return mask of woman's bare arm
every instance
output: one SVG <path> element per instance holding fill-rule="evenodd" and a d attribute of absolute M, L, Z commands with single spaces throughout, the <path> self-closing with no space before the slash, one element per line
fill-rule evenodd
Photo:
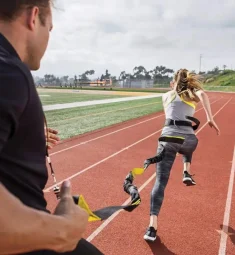
<path fill-rule="evenodd" d="M 210 104 L 209 99 L 207 95 L 203 90 L 200 90 L 196 92 L 196 94 L 200 100 L 203 106 L 206 113 L 208 123 L 210 127 L 215 129 L 218 135 L 220 134 L 220 131 L 217 125 L 214 120 L 212 113 Z"/>
<path fill-rule="evenodd" d="M 203 106 L 206 113 L 207 119 L 208 121 L 212 121 L 213 119 L 213 117 L 210 105 L 209 99 L 207 95 L 204 91 L 200 90 L 196 92 L 196 94 L 200 100 Z"/>

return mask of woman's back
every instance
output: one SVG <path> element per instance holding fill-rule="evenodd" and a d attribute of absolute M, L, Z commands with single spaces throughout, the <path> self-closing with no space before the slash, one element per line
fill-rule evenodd
<path fill-rule="evenodd" d="M 188 116 L 193 117 L 195 112 L 196 104 L 191 101 L 187 101 L 183 100 L 183 98 L 178 95 L 176 91 L 172 91 L 168 92 L 163 96 L 163 100 L 164 108 L 166 119 L 178 120 L 191 121 L 186 118 L 186 116 Z M 180 126 L 178 127 L 174 125 L 170 125 L 172 126 L 165 126 L 163 129 L 163 133 L 165 134 L 174 132 L 188 134 L 194 134 L 194 130 L 190 127 L 186 126 Z"/>

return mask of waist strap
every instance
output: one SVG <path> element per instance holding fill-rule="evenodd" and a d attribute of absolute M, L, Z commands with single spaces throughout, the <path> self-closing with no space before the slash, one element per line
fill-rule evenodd
<path fill-rule="evenodd" d="M 165 124 L 165 126 L 173 125 L 178 126 L 188 126 L 193 128 L 193 130 L 195 130 L 199 127 L 200 123 L 201 122 L 197 119 L 193 117 L 187 116 L 186 117 L 186 118 L 194 122 L 195 123 L 197 124 L 193 125 L 192 126 L 192 122 L 189 121 L 179 120 L 166 119 Z"/>

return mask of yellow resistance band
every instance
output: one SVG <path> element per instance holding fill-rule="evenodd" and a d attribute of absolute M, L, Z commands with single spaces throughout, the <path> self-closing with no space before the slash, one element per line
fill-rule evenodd
<path fill-rule="evenodd" d="M 132 197 L 131 201 L 128 205 L 120 206 L 113 206 L 105 207 L 101 209 L 94 211 L 92 211 L 82 195 L 78 196 L 73 196 L 74 202 L 82 208 L 86 210 L 89 216 L 88 220 L 89 222 L 100 221 L 104 220 L 108 218 L 114 213 L 119 210 L 123 209 L 129 212 L 130 212 L 136 208 L 141 202 L 141 201 L 138 190 L 132 183 L 136 175 L 140 175 L 144 173 L 144 169 L 142 168 L 134 168 L 127 176 L 125 180 L 124 187 L 125 185 L 124 190 Z"/>

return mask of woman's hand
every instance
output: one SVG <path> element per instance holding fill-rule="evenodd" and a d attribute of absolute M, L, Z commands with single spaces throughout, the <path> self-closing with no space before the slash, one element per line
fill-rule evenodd
<path fill-rule="evenodd" d="M 217 135 L 220 135 L 220 131 L 217 125 L 214 120 L 208 120 L 208 123 L 210 127 L 215 129 L 217 133 Z"/>

